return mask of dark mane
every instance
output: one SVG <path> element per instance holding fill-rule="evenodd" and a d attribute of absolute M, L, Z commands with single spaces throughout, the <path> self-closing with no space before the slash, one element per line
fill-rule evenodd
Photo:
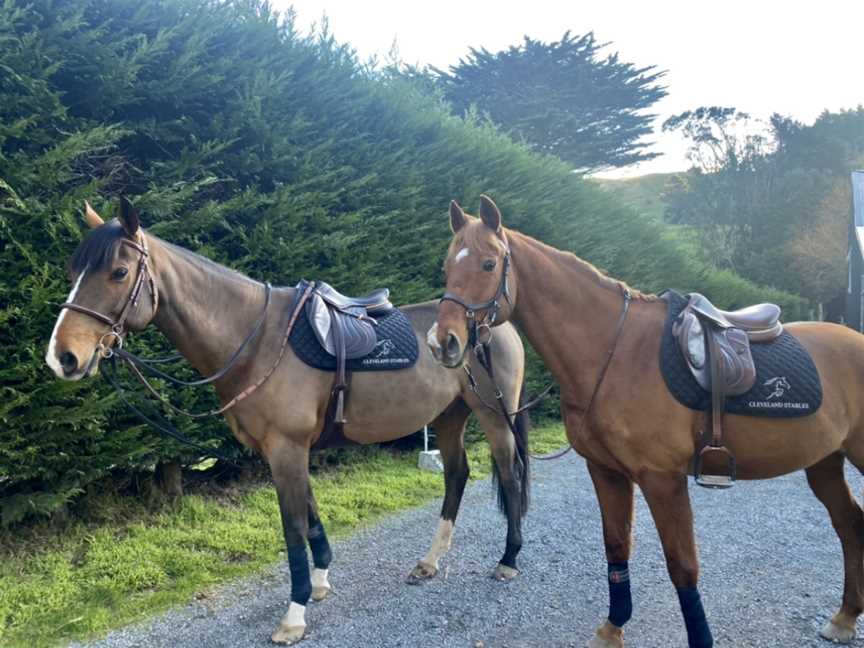
<path fill-rule="evenodd" d="M 124 231 L 117 220 L 113 219 L 89 233 L 79 244 L 69 261 L 68 268 L 73 275 L 78 275 L 86 268 L 95 271 L 102 270 L 112 262 L 116 257 L 120 242 L 124 236 Z"/>

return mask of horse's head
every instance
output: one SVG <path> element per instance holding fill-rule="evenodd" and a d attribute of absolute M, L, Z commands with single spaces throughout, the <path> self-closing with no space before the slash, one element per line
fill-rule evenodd
<path fill-rule="evenodd" d="M 108 354 L 113 347 L 121 343 L 126 330 L 141 330 L 153 319 L 158 304 L 156 290 L 149 264 L 147 242 L 139 224 L 138 214 L 127 200 L 121 199 L 118 218 L 107 223 L 86 203 L 85 218 L 92 231 L 83 239 L 69 261 L 68 268 L 73 287 L 55 323 L 46 354 L 46 362 L 60 378 L 75 380 L 92 374 L 97 370 L 100 354 Z"/>
<path fill-rule="evenodd" d="M 507 320 L 510 316 L 516 297 L 516 287 L 510 262 L 510 252 L 499 209 L 491 199 L 481 195 L 479 218 L 468 216 L 454 200 L 450 206 L 450 224 L 454 235 L 444 265 L 446 277 L 446 292 L 439 305 L 437 321 L 428 332 L 427 342 L 435 358 L 445 366 L 454 367 L 461 365 L 467 346 L 488 340 L 492 326 Z"/>

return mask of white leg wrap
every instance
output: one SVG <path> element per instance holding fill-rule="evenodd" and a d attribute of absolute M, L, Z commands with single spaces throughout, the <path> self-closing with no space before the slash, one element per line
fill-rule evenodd
<path fill-rule="evenodd" d="M 331 588 L 328 578 L 329 569 L 323 569 L 313 568 L 311 575 L 311 583 L 313 588 L 318 587 L 329 589 Z"/>

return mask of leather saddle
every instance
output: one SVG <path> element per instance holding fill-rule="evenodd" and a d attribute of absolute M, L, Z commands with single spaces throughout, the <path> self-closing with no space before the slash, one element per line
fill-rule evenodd
<path fill-rule="evenodd" d="M 351 297 L 342 294 L 325 282 L 314 282 L 313 292 L 306 305 L 306 316 L 315 335 L 321 345 L 328 353 L 336 358 L 336 372 L 322 432 L 313 448 L 320 448 L 336 444 L 345 440 L 342 431 L 345 421 L 344 415 L 345 401 L 349 388 L 349 378 L 346 368 L 347 360 L 364 357 L 373 351 L 377 343 L 376 318 L 383 317 L 395 308 L 389 300 L 389 289 L 378 289 L 363 297 Z"/>
<path fill-rule="evenodd" d="M 756 370 L 750 347 L 750 342 L 768 342 L 780 336 L 784 328 L 779 320 L 781 310 L 777 305 L 765 303 L 734 311 L 724 311 L 715 307 L 704 295 L 693 293 L 688 296 L 688 303 L 673 324 L 672 331 L 690 370 L 697 383 L 711 395 L 711 408 L 707 416 L 710 438 L 703 438 L 694 462 L 694 475 L 698 484 L 710 488 L 728 488 L 733 484 L 735 477 L 735 458 L 722 443 L 722 420 L 726 397 L 744 394 L 753 387 L 756 377 Z M 702 470 L 706 460 L 715 466 L 721 461 L 727 465 L 726 474 L 704 474 Z"/>
<path fill-rule="evenodd" d="M 338 359 L 342 354 L 346 360 L 364 357 L 373 350 L 377 342 L 375 318 L 384 316 L 395 308 L 389 301 L 389 289 L 379 289 L 363 297 L 350 297 L 343 295 L 324 282 L 317 282 L 312 296 L 308 301 L 306 307 L 307 318 L 321 346 L 331 355 Z"/>

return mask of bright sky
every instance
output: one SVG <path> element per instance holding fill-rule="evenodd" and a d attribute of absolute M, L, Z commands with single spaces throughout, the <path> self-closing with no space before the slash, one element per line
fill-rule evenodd
<path fill-rule="evenodd" d="M 402 60 L 445 68 L 466 55 L 470 46 L 496 51 L 520 42 L 524 34 L 543 41 L 558 40 L 567 28 L 577 35 L 593 30 L 599 40 L 613 43 L 608 51 L 619 51 L 623 61 L 669 70 L 665 81 L 670 95 L 655 107 L 659 115 L 655 150 L 664 154 L 654 161 L 606 175 L 627 176 L 686 169 L 685 144 L 680 137 L 659 133 L 659 124 L 668 116 L 702 105 L 730 105 L 763 119 L 776 112 L 810 123 L 823 111 L 854 107 L 864 102 L 864 0 L 781 1 L 775 0 L 592 0 L 532 0 L 525 2 L 478 0 L 274 0 L 276 9 L 293 5 L 298 15 L 298 24 L 303 30 L 326 14 L 335 37 L 354 46 L 360 55 L 385 57 L 395 40 Z"/>

